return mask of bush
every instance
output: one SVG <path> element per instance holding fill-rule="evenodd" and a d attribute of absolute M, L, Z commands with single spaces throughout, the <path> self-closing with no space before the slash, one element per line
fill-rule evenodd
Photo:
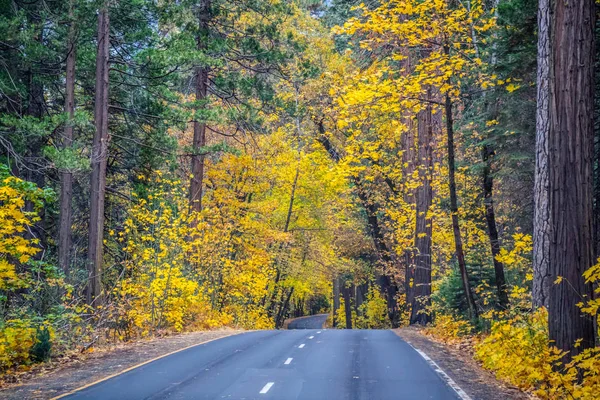
<path fill-rule="evenodd" d="M 544 308 L 534 313 L 515 317 L 509 320 L 501 320 L 492 325 L 491 334 L 476 346 L 476 358 L 488 369 L 494 371 L 497 377 L 525 390 L 535 391 L 536 395 L 543 399 L 561 399 L 566 398 L 588 400 L 596 399 L 600 389 L 600 352 L 598 348 L 586 350 L 573 358 L 569 364 L 563 366 L 560 361 L 563 355 L 558 349 L 549 346 L 547 327 L 547 313 Z"/>
<path fill-rule="evenodd" d="M 36 341 L 32 348 L 30 352 L 32 360 L 36 362 L 40 362 L 48 360 L 50 357 L 52 345 L 51 338 L 51 333 L 48 327 L 37 328 Z"/>
<path fill-rule="evenodd" d="M 36 329 L 32 327 L 29 321 L 19 320 L 8 320 L 0 330 L 0 369 L 6 369 L 21 364 L 26 364 L 30 362 L 31 351 L 36 343 Z"/>
<path fill-rule="evenodd" d="M 469 335 L 470 335 L 473 329 L 472 325 L 467 321 L 449 314 L 436 313 L 433 326 L 426 329 L 426 332 L 445 342 L 450 343 L 456 342 Z"/>
<path fill-rule="evenodd" d="M 385 329 L 390 328 L 390 322 L 387 313 L 387 303 L 381 294 L 377 289 L 376 285 L 370 285 L 369 291 L 367 295 L 367 299 L 359 308 L 359 314 L 356 319 L 356 328 L 363 329 Z"/>

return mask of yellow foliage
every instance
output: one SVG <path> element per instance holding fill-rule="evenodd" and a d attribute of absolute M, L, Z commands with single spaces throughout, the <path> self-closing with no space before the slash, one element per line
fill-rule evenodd
<path fill-rule="evenodd" d="M 597 316 L 600 309 L 600 287 L 598 284 L 600 281 L 600 262 L 599 262 L 584 272 L 583 276 L 586 280 L 586 282 L 595 285 L 595 298 L 591 299 L 586 299 L 586 301 L 582 302 L 581 307 L 582 311 L 588 314 L 593 316 Z"/>
<path fill-rule="evenodd" d="M 472 327 L 468 321 L 463 320 L 451 315 L 438 313 L 435 317 L 434 324 L 426 329 L 426 333 L 448 343 L 454 343 L 459 342 L 472 332 Z"/>
<path fill-rule="evenodd" d="M 30 351 L 36 341 L 36 329 L 30 325 L 29 321 L 17 320 L 8 320 L 0 331 L 0 369 L 5 369 L 16 365 L 28 363 L 30 359 Z"/>
<path fill-rule="evenodd" d="M 19 277 L 16 270 L 16 263 L 24 264 L 28 262 L 32 256 L 39 252 L 36 239 L 27 239 L 24 235 L 25 230 L 40 218 L 35 211 L 29 212 L 24 210 L 26 201 L 38 202 L 42 197 L 41 190 L 18 178 L 4 175 L 4 170 L 0 170 L 0 286 L 0 290 L 11 290 L 26 286 L 26 281 Z"/>
<path fill-rule="evenodd" d="M 371 284 L 368 291 L 366 301 L 361 304 L 359 308 L 359 312 L 356 318 L 355 327 L 359 329 L 385 329 L 391 327 L 387 313 L 387 302 L 378 289 L 378 285 Z"/>
<path fill-rule="evenodd" d="M 239 325 L 248 328 L 256 327 L 251 321 L 262 319 L 255 311 L 233 306 L 232 299 L 239 298 L 252 299 L 248 292 L 254 286 L 266 289 L 267 279 L 257 266 L 266 260 L 252 258 L 236 261 L 228 256 L 235 244 L 231 240 L 231 223 L 223 223 L 222 215 L 209 216 L 214 212 L 207 208 L 201 215 L 190 215 L 188 206 L 185 187 L 181 182 L 158 178 L 152 191 L 132 204 L 128 211 L 129 217 L 125 222 L 125 229 L 119 233 L 119 241 L 126 244 L 123 250 L 126 256 L 125 266 L 126 278 L 121 281 L 115 290 L 118 318 L 140 335 L 147 335 L 158 329 L 171 329 L 177 331 L 188 329 L 209 329 L 233 323 L 234 317 L 244 315 L 244 321 L 235 321 Z M 225 302 L 227 306 L 222 309 L 217 308 L 216 304 Z M 222 292 L 218 286 L 219 282 L 228 288 Z M 265 322 L 261 320 L 257 324 L 265 328 Z M 210 252 L 211 248 L 221 250 Z M 255 257 L 263 257 L 259 252 Z M 215 224 L 217 218 L 221 225 Z"/>
<path fill-rule="evenodd" d="M 562 399 L 566 398 L 592 400 L 600 393 L 600 349 L 588 349 L 573 358 L 569 364 L 563 366 L 559 363 L 563 353 L 550 345 L 547 330 L 547 311 L 543 308 L 530 315 L 518 316 L 511 319 L 499 321 L 493 324 L 491 332 L 476 348 L 476 357 L 486 368 L 495 372 L 496 376 L 522 389 L 535 391 L 536 395 L 543 399 Z M 581 374 L 582 380 L 578 381 L 578 370 Z"/>

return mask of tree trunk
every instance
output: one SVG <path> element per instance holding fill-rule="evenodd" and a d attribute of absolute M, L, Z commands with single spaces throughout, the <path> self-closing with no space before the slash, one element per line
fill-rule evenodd
<path fill-rule="evenodd" d="M 66 276 L 68 274 L 70 265 L 71 234 L 72 218 L 72 196 L 73 174 L 68 170 L 64 170 L 60 172 L 60 207 L 58 239 L 58 256 L 59 266 Z M 75 53 L 76 49 L 75 24 L 73 13 L 73 0 L 70 1 L 69 18 L 70 22 L 68 38 L 66 66 L 65 107 L 65 112 L 69 119 L 65 125 L 62 141 L 62 148 L 67 149 L 71 148 L 73 140 L 73 122 L 75 103 L 74 105 L 75 82 Z"/>
<path fill-rule="evenodd" d="M 294 287 L 292 287 L 289 292 L 287 296 L 281 306 L 278 314 L 276 320 L 275 325 L 276 329 L 278 329 L 282 326 L 284 319 L 285 314 L 287 311 L 291 297 L 294 291 Z"/>
<path fill-rule="evenodd" d="M 102 290 L 101 284 L 103 253 L 104 208 L 106 180 L 106 171 L 109 139 L 108 130 L 108 100 L 109 78 L 109 38 L 110 32 L 109 13 L 106 5 L 99 11 L 98 22 L 97 53 L 96 62 L 95 111 L 95 129 L 92 148 L 90 194 L 91 199 L 90 208 L 89 240 L 88 247 L 88 275 L 87 298 L 88 304 L 98 303 Z"/>
<path fill-rule="evenodd" d="M 550 0 L 539 0 L 538 13 L 537 99 L 536 122 L 536 143 L 535 150 L 536 156 L 534 194 L 533 245 L 533 285 L 532 298 L 534 308 L 543 307 L 548 307 L 550 289 L 552 282 L 548 269 L 550 245 L 550 225 L 548 181 L 548 159 L 549 153 L 548 140 L 550 121 L 550 110 L 549 106 L 550 86 L 549 76 L 551 68 L 550 49 L 551 51 L 550 31 L 551 19 Z"/>
<path fill-rule="evenodd" d="M 334 328 L 337 328 L 338 321 L 338 317 L 337 313 L 340 306 L 340 302 L 339 295 L 340 297 L 339 277 L 335 277 L 333 280 L 333 307 L 332 324 Z"/>
<path fill-rule="evenodd" d="M 503 263 L 497 260 L 500 250 L 500 245 L 496 223 L 493 199 L 493 178 L 491 174 L 491 159 L 493 152 L 488 146 L 484 145 L 482 149 L 483 169 L 483 187 L 486 221 L 488 229 L 488 233 L 493 261 L 498 300 L 498 304 L 501 309 L 507 309 L 509 302 L 506 287 L 506 283 Z"/>
<path fill-rule="evenodd" d="M 346 329 L 352 329 L 352 320 L 351 297 L 351 288 L 344 283 L 342 289 L 344 300 L 345 311 Z"/>
<path fill-rule="evenodd" d="M 550 285 L 549 314 L 549 338 L 558 349 L 568 352 L 563 361 L 569 361 L 572 357 L 585 349 L 595 347 L 593 318 L 582 314 L 577 304 L 584 299 L 592 298 L 592 286 L 585 283 L 582 273 L 594 264 L 592 200 L 593 184 L 592 171 L 593 145 L 594 48 L 595 6 L 594 0 L 581 0 L 575 2 L 555 1 L 553 14 L 551 51 L 552 63 L 551 77 L 553 86 L 550 91 L 551 122 L 548 139 L 549 159 L 549 205 L 551 226 L 549 268 L 551 279 L 562 278 L 562 283 Z M 578 338 L 582 342 L 578 347 L 574 345 Z"/>
<path fill-rule="evenodd" d="M 450 209 L 452 216 L 452 222 L 455 245 L 455 250 L 465 294 L 469 310 L 469 317 L 472 319 L 477 318 L 478 315 L 470 285 L 463 248 L 458 216 L 458 203 L 456 190 L 455 173 L 455 160 L 454 137 L 453 124 L 452 103 L 449 95 L 446 93 L 445 100 L 446 128 L 447 134 L 448 170 L 450 200 Z"/>
<path fill-rule="evenodd" d="M 410 318 L 410 323 L 424 325 L 431 322 L 431 315 L 425 312 L 431 301 L 431 269 L 432 221 L 427 215 L 432 203 L 432 196 L 431 177 L 433 166 L 433 153 L 432 148 L 434 124 L 431 105 L 428 105 L 425 110 L 421 111 L 417 116 L 418 125 L 417 130 L 418 135 L 417 164 L 419 176 L 419 185 L 416 190 L 415 202 L 416 220 L 414 246 L 415 252 L 411 266 L 414 266 L 410 277 L 413 278 L 410 298 L 407 294 L 407 304 L 410 304 L 411 313 Z M 430 89 L 427 95 L 431 95 Z"/>
<path fill-rule="evenodd" d="M 299 175 L 300 169 L 300 165 L 298 165 L 296 169 L 295 175 L 290 196 L 288 211 L 286 216 L 286 220 L 284 228 L 284 232 L 286 233 L 288 232 L 291 219 L 293 211 L 293 208 L 297 186 Z"/>
<path fill-rule="evenodd" d="M 206 129 L 205 115 L 200 116 L 200 121 L 197 114 L 193 124 L 193 129 L 194 133 L 192 146 L 194 154 L 192 157 L 192 177 L 190 183 L 190 205 L 192 211 L 200 212 L 202 209 L 203 184 L 205 169 L 205 163 Z M 206 51 L 209 34 L 210 8 L 211 4 L 210 0 L 204 0 L 200 2 L 198 21 L 199 25 L 199 30 L 197 38 L 197 47 L 199 51 Z M 204 109 L 207 96 L 209 69 L 205 66 L 198 66 L 196 69 L 195 89 L 196 101 L 201 109 Z"/>

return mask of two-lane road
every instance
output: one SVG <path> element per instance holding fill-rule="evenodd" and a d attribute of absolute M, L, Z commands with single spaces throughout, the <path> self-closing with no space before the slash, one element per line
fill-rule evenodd
<path fill-rule="evenodd" d="M 357 400 L 361 399 L 380 400 L 411 399 L 458 399 L 456 393 L 445 383 L 416 351 L 391 331 L 365 330 L 338 330 L 306 329 L 300 330 L 248 332 L 197 346 L 155 361 L 70 395 L 67 399 L 165 399 L 312 400 Z"/>
<path fill-rule="evenodd" d="M 298 318 L 291 320 L 288 325 L 288 329 L 322 329 L 327 319 L 329 314 L 319 314 L 317 315 Z"/>

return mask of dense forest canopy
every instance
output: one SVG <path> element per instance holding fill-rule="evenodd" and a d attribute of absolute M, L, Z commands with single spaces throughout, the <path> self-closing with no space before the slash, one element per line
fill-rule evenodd
<path fill-rule="evenodd" d="M 597 319 L 600 242 L 600 205 L 597 45 L 595 1 L 474 0 L 294 1 L 266 0 L 0 0 L 0 366 L 3 370 L 38 361 L 71 349 L 168 333 L 230 326 L 247 329 L 280 329 L 288 318 L 329 311 L 333 328 L 394 328 L 407 325 L 435 326 L 437 334 L 449 340 L 477 334 L 476 358 L 500 377 L 546 398 L 592 398 L 600 387 Z"/>

